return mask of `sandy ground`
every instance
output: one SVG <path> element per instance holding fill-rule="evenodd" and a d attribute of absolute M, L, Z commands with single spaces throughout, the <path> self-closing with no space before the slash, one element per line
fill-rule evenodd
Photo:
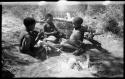
<path fill-rule="evenodd" d="M 20 68 L 15 72 L 14 73 L 16 77 L 116 77 L 122 77 L 123 75 L 123 40 L 119 39 L 114 39 L 112 36 L 104 34 L 105 35 L 97 36 L 96 35 L 95 39 L 101 42 L 103 48 L 112 54 L 110 54 L 110 55 L 102 53 L 102 52 L 95 49 L 90 51 L 87 51 L 89 55 L 90 59 L 89 63 L 94 63 L 98 65 L 93 65 L 89 68 L 88 67 L 88 62 L 86 61 L 85 60 L 86 64 L 83 64 L 84 69 L 80 71 L 77 70 L 78 66 L 75 67 L 77 68 L 71 69 L 72 64 L 74 63 L 76 58 L 71 54 L 67 53 L 65 53 L 62 55 L 53 56 L 42 62 L 28 55 L 22 54 L 19 52 L 18 51 L 18 47 L 12 48 L 9 51 L 7 48 L 7 52 L 12 53 L 17 57 L 14 61 L 17 60 L 22 61 L 23 59 L 24 63 L 26 61 L 33 62 L 30 64 L 17 64 L 17 66 L 15 66 Z M 14 38 L 13 36 L 15 32 L 19 30 L 24 29 L 24 27 L 21 23 L 21 20 L 12 16 L 8 15 L 3 15 L 2 18 L 2 41 L 3 41 L 11 43 L 15 43 L 10 40 L 12 40 L 17 39 L 15 40 L 17 43 L 18 39 Z M 103 64 L 101 66 L 97 64 L 101 64 L 99 63 Z M 101 70 L 98 70 L 99 69 Z M 100 72 L 97 72 L 98 71 Z"/>

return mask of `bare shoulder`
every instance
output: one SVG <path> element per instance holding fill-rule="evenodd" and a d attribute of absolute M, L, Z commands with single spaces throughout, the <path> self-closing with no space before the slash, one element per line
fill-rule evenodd
<path fill-rule="evenodd" d="M 29 34 L 25 31 L 22 31 L 20 34 L 20 36 L 25 36 L 23 35 Z"/>
<path fill-rule="evenodd" d="M 28 32 L 24 31 L 22 31 L 20 35 L 20 39 L 25 36 L 28 36 Z"/>
<path fill-rule="evenodd" d="M 21 41 L 26 34 L 28 34 L 26 31 L 22 31 L 19 37 L 19 42 L 21 42 Z"/>
<path fill-rule="evenodd" d="M 79 36 L 80 32 L 81 31 L 77 30 L 74 29 L 71 35 L 72 36 Z"/>

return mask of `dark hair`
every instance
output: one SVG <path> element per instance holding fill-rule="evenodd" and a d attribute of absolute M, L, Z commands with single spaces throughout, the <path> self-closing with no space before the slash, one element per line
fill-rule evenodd
<path fill-rule="evenodd" d="M 53 15 L 49 13 L 45 15 L 45 19 L 47 19 L 49 17 L 53 17 Z"/>
<path fill-rule="evenodd" d="M 32 25 L 36 23 L 35 19 L 30 17 L 26 17 L 28 18 L 25 18 L 23 22 L 25 26 L 29 26 Z"/>
<path fill-rule="evenodd" d="M 72 22 L 74 25 L 74 23 L 77 24 L 81 25 L 83 23 L 83 19 L 80 17 L 75 17 Z"/>
<path fill-rule="evenodd" d="M 28 17 L 26 18 L 25 18 L 23 22 L 26 27 L 26 30 L 29 31 L 33 28 L 31 26 L 35 24 L 36 24 L 36 22 L 34 18 Z"/>

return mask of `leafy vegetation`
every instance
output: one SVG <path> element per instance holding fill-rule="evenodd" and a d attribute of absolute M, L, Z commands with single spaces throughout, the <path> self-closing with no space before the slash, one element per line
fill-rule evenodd
<path fill-rule="evenodd" d="M 43 19 L 46 13 L 52 13 L 55 19 L 56 18 L 67 18 L 67 13 L 69 13 L 71 17 L 72 18 L 76 16 L 78 16 L 82 17 L 84 21 L 83 24 L 83 25 L 87 25 L 92 28 L 96 30 L 98 32 L 102 32 L 105 34 L 111 34 L 120 38 L 121 39 L 123 38 L 123 34 L 124 20 L 123 15 L 124 17 L 123 10 L 123 5 L 119 4 L 111 4 L 106 6 L 104 5 L 90 5 L 86 4 L 70 5 L 65 5 L 65 10 L 61 11 L 61 9 L 57 5 L 53 3 L 54 4 L 48 4 L 39 6 L 37 5 L 2 5 L 2 51 L 2 63 L 4 66 L 4 68 L 9 70 L 12 71 L 13 74 L 17 74 L 17 72 L 21 72 L 24 71 L 24 75 L 28 76 L 30 76 L 31 73 L 36 76 L 35 74 L 39 74 L 40 77 L 42 72 L 43 75 L 41 76 L 46 76 L 43 73 L 42 68 L 43 70 L 45 69 L 41 63 L 40 67 L 39 64 L 37 68 L 35 63 L 35 66 L 29 65 L 37 61 L 36 59 L 31 57 L 28 55 L 24 55 L 20 54 L 17 46 L 12 46 L 12 44 L 18 43 L 20 32 L 24 30 L 25 28 L 23 24 L 23 19 L 26 17 L 32 17 L 36 19 L 36 20 L 40 20 Z M 101 77 L 105 77 L 108 74 L 110 76 L 116 72 L 120 74 L 124 73 L 122 72 L 123 68 L 121 67 L 119 67 L 123 65 L 121 62 L 123 58 L 119 59 L 112 56 L 108 56 L 98 52 L 92 51 L 90 61 L 99 60 L 97 61 L 102 60 L 110 63 L 112 65 L 103 64 L 107 70 L 104 73 L 102 71 L 98 74 L 100 78 Z M 122 49 L 123 47 L 121 46 L 117 47 L 117 44 L 114 40 L 110 38 L 106 38 L 110 35 L 105 35 L 105 37 L 102 35 L 95 37 L 100 40 L 104 47 L 111 51 L 116 53 L 116 55 L 120 54 L 121 52 L 123 53 Z M 71 35 L 72 31 L 73 28 L 71 23 L 64 22 L 60 21 L 54 21 L 55 24 L 59 30 L 67 35 L 67 39 Z M 64 59 L 62 58 L 56 58 L 56 56 L 54 60 L 49 59 L 49 64 L 48 62 L 49 65 L 51 60 L 52 61 L 54 62 L 59 59 Z M 36 24 L 36 27 L 37 29 L 42 28 L 42 24 Z M 35 72 L 30 72 L 31 70 L 35 71 L 33 70 L 36 69 Z M 119 66 L 117 66 L 120 62 L 121 65 Z M 29 67 L 28 68 L 28 69 L 24 67 L 25 66 Z M 25 73 L 29 73 L 29 75 L 27 74 L 25 74 Z M 115 69 L 114 66 L 114 65 L 116 65 Z M 103 73 L 103 76 L 100 74 Z M 116 45 L 116 48 L 113 47 L 115 47 Z M 107 73 L 109 72 L 110 74 Z M 122 76 L 121 74 L 120 77 Z M 108 40 L 108 44 L 107 42 Z"/>
<path fill-rule="evenodd" d="M 106 31 L 104 32 L 108 32 L 108 31 L 113 33 L 117 35 L 124 35 L 123 34 L 123 5 L 118 4 L 114 4 L 108 5 L 107 6 L 99 4 L 97 5 L 89 5 L 85 4 L 73 5 L 67 5 L 63 7 L 67 7 L 66 8 L 64 11 L 60 11 L 57 7 L 60 7 L 53 3 L 52 4 L 42 5 L 41 6 L 35 5 L 34 6 L 30 5 L 7 5 L 9 6 L 3 5 L 2 8 L 3 8 L 2 13 L 4 13 L 9 10 L 10 11 L 12 11 L 10 12 L 16 16 L 14 17 L 20 18 L 22 20 L 26 17 L 33 17 L 37 20 L 39 20 L 43 18 L 44 18 L 45 14 L 48 13 L 52 13 L 54 17 L 65 18 L 67 17 L 66 13 L 70 13 L 71 17 L 79 16 L 83 18 L 85 21 L 84 25 L 85 24 L 89 25 L 90 27 L 98 27 L 98 28 L 102 27 L 102 30 Z M 67 26 L 67 23 L 65 26 L 65 23 L 56 22 L 57 27 L 59 27 L 59 28 L 64 30 L 64 28 L 67 29 L 73 26 Z M 97 26 L 101 23 L 100 27 Z M 89 17 L 90 18 L 85 18 L 85 17 Z M 120 36 L 122 37 L 124 36 Z"/>

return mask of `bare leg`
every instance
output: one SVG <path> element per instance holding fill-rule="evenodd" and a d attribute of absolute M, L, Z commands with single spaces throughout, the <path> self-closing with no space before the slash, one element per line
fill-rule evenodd
<path fill-rule="evenodd" d="M 74 51 L 78 49 L 78 48 L 73 45 L 72 45 L 70 41 L 66 41 L 62 43 L 61 44 L 62 50 L 66 51 L 65 50 L 65 49 L 69 49 L 69 51 Z"/>

